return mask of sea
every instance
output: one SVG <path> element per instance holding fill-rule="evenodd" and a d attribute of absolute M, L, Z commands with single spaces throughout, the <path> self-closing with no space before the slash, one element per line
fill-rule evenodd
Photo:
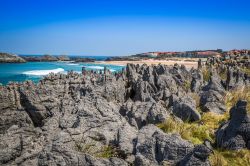
<path fill-rule="evenodd" d="M 10 82 L 21 82 L 29 80 L 31 80 L 36 83 L 40 81 L 42 78 L 50 73 L 62 73 L 67 74 L 68 71 L 73 71 L 79 73 L 81 73 L 82 67 L 85 67 L 87 71 L 88 70 L 103 70 L 105 66 L 112 72 L 119 72 L 126 66 L 105 64 L 93 63 L 77 63 L 69 61 L 67 62 L 62 62 L 56 61 L 58 62 L 37 62 L 15 63 L 0 63 L 0 84 L 5 85 L 9 83 Z M 80 56 L 82 57 L 89 58 L 93 58 L 97 60 L 95 61 L 102 61 L 109 57 L 107 56 Z"/>

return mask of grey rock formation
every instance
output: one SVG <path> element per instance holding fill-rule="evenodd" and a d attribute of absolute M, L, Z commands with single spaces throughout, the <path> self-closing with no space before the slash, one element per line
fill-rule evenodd
<path fill-rule="evenodd" d="M 236 105 L 230 111 L 230 120 L 228 121 L 219 128 L 216 134 L 216 143 L 218 147 L 223 148 L 234 150 L 243 149 L 241 148 L 246 148 L 250 149 L 250 116 L 248 111 L 247 110 L 246 105 L 247 107 L 247 102 L 243 100 L 239 100 Z"/>
<path fill-rule="evenodd" d="M 181 166 L 210 166 L 210 164 L 208 158 L 209 156 L 212 152 L 213 151 L 204 145 L 197 145 L 190 154 L 187 155 L 176 165 Z"/>
<path fill-rule="evenodd" d="M 194 100 L 191 97 L 187 96 L 182 97 L 178 98 L 178 97 L 174 95 L 172 96 L 173 110 L 173 114 L 178 117 L 182 119 L 184 121 L 196 121 L 201 119 L 201 115 L 200 114 L 196 109 L 196 104 Z"/>
<path fill-rule="evenodd" d="M 192 77 L 191 86 L 191 90 L 192 92 L 196 92 L 196 93 L 200 91 L 202 87 L 203 83 L 203 76 L 200 70 L 197 70 L 193 72 Z"/>
<path fill-rule="evenodd" d="M 219 79 L 215 74 L 207 85 L 203 83 L 200 71 L 193 69 L 189 71 L 185 67 L 176 65 L 172 67 L 162 65 L 150 66 L 129 64 L 126 69 L 115 75 L 105 69 L 105 74 L 86 71 L 85 75 L 70 72 L 66 75 L 62 74 L 51 74 L 45 77 L 37 84 L 27 81 L 23 83 L 12 83 L 6 86 L 0 86 L 0 165 L 132 165 L 158 165 L 169 164 L 192 165 L 205 165 L 209 164 L 207 160 L 210 152 L 205 146 L 194 146 L 191 142 L 184 140 L 177 134 L 166 134 L 156 127 L 158 123 L 166 122 L 170 116 L 178 117 L 184 121 L 195 121 L 200 119 L 200 115 L 196 110 L 196 104 L 190 93 L 191 87 L 185 89 L 185 82 L 197 79 L 194 88 L 201 97 L 201 102 L 206 110 L 220 113 L 224 112 L 223 96 L 226 92 Z M 222 147 L 228 147 L 227 140 L 236 139 L 238 144 L 243 145 L 238 147 L 249 147 L 248 129 L 245 116 L 239 125 L 232 119 L 242 115 L 238 114 L 231 117 L 233 128 L 230 122 L 219 130 L 217 136 L 218 140 L 224 140 L 217 143 Z M 230 127 L 237 133 L 226 135 Z M 199 94 L 199 89 L 203 90 Z"/>
<path fill-rule="evenodd" d="M 221 81 L 217 75 L 213 75 L 210 80 L 208 84 L 202 89 L 200 102 L 203 109 L 203 111 L 210 112 L 218 113 L 219 114 L 223 114 L 226 110 L 224 98 L 225 94 L 225 90 L 221 84 Z"/>
<path fill-rule="evenodd" d="M 135 102 L 129 101 L 121 108 L 120 112 L 127 120 L 130 124 L 130 125 L 134 126 L 138 129 L 139 129 L 148 124 L 156 124 L 164 122 L 169 116 L 169 112 L 163 107 L 161 103 L 149 102 Z"/>
<path fill-rule="evenodd" d="M 182 138 L 178 135 L 174 134 L 168 134 L 164 133 L 156 127 L 153 125 L 149 125 L 144 127 L 139 131 L 136 148 L 136 154 L 135 165 L 156 165 L 161 164 L 165 161 L 167 161 L 172 164 L 175 164 L 182 160 L 183 158 L 193 150 L 193 145 L 189 142 L 185 140 L 181 139 Z"/>

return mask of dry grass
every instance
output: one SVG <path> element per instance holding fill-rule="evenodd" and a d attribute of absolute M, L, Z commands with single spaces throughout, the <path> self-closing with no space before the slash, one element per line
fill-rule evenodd
<path fill-rule="evenodd" d="M 202 69 L 203 80 L 207 82 L 210 80 L 211 76 L 211 71 L 206 67 Z"/>
<path fill-rule="evenodd" d="M 216 150 L 215 149 L 214 154 L 211 155 L 209 159 L 212 166 L 249 166 L 250 164 L 250 151 L 245 149 L 243 149 L 238 151 L 226 150 Z"/>
<path fill-rule="evenodd" d="M 250 69 L 249 69 L 245 67 L 244 68 L 240 68 L 240 70 L 248 75 L 250 75 Z"/>
<path fill-rule="evenodd" d="M 229 91 L 226 95 L 225 99 L 226 103 L 225 101 L 228 110 L 230 110 L 237 102 L 237 101 L 241 99 L 242 100 L 246 100 L 248 102 L 247 109 L 249 113 L 250 111 L 250 87 L 244 87 L 236 89 L 235 89 L 231 91 Z"/>
<path fill-rule="evenodd" d="M 218 129 L 221 123 L 229 119 L 229 114 L 227 111 L 226 113 L 222 115 L 211 112 L 205 112 L 207 113 L 203 113 L 200 122 L 207 126 L 210 130 L 214 130 L 212 131 L 210 132 L 215 132 L 213 131 L 217 129 Z"/>
<path fill-rule="evenodd" d="M 188 92 L 191 88 L 191 82 L 186 80 L 183 82 L 183 87 L 186 92 Z"/>
<path fill-rule="evenodd" d="M 191 93 L 190 95 L 193 100 L 195 101 L 196 105 L 196 109 L 199 113 L 203 113 L 200 106 L 200 96 L 196 93 Z"/>
<path fill-rule="evenodd" d="M 103 147 L 102 147 L 101 151 L 98 153 L 94 155 L 97 157 L 104 158 L 117 157 L 118 156 L 118 152 L 117 152 L 115 147 L 109 146 L 105 146 Z"/>
<path fill-rule="evenodd" d="M 227 78 L 227 69 L 225 69 L 223 70 L 218 73 L 219 75 L 222 80 L 226 80 Z"/>
<path fill-rule="evenodd" d="M 200 144 L 202 143 L 207 139 L 212 141 L 212 136 L 209 134 L 211 134 L 208 129 L 207 126 L 198 124 L 199 123 L 184 123 L 177 121 L 173 118 L 170 118 L 165 121 L 165 122 L 158 125 L 158 127 L 167 133 L 179 133 L 180 135 L 183 139 L 191 141 L 194 144 Z"/>
<path fill-rule="evenodd" d="M 107 145 L 103 146 L 98 146 L 94 143 L 90 143 L 88 144 L 81 142 L 76 142 L 75 146 L 76 150 L 77 151 L 85 153 L 92 155 L 96 157 L 103 158 L 118 157 L 119 155 L 118 151 L 115 147 Z"/>

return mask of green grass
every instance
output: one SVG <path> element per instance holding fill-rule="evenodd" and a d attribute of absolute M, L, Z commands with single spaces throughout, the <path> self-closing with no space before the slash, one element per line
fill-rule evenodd
<path fill-rule="evenodd" d="M 186 80 L 185 80 L 183 84 L 183 87 L 186 92 L 188 92 L 191 88 L 191 82 Z"/>
<path fill-rule="evenodd" d="M 227 78 L 227 69 L 225 69 L 221 71 L 220 70 L 219 75 L 222 80 L 226 80 Z"/>
<path fill-rule="evenodd" d="M 249 166 L 250 164 L 250 150 L 244 149 L 240 150 L 234 150 L 236 151 L 230 150 L 214 150 L 214 154 L 212 154 L 209 158 L 210 162 L 212 166 Z"/>
<path fill-rule="evenodd" d="M 245 67 L 239 69 L 241 70 L 241 71 L 249 75 L 250 75 L 250 69 L 249 69 Z"/>
<path fill-rule="evenodd" d="M 116 157 L 119 156 L 118 150 L 114 147 L 109 145 L 102 146 L 97 147 L 97 145 L 92 143 L 91 144 L 87 144 L 82 142 L 76 142 L 75 147 L 77 152 L 78 151 L 84 153 L 85 153 L 95 156 L 95 157 L 104 158 Z"/>
<path fill-rule="evenodd" d="M 211 79 L 211 75 L 212 75 L 210 70 L 206 67 L 202 69 L 203 80 L 207 82 Z"/>
<path fill-rule="evenodd" d="M 117 157 L 118 156 L 118 152 L 117 152 L 115 147 L 109 146 L 106 146 L 102 147 L 101 151 L 95 155 L 97 157 L 104 158 Z"/>
<path fill-rule="evenodd" d="M 199 144 L 203 143 L 205 139 L 208 139 L 212 141 L 212 137 L 207 127 L 208 126 L 197 124 L 199 123 L 184 123 L 177 121 L 173 118 L 170 118 L 165 121 L 165 122 L 158 125 L 158 127 L 167 133 L 179 133 L 180 135 L 183 139 L 191 141 L 194 144 Z"/>
<path fill-rule="evenodd" d="M 235 89 L 228 92 L 225 97 L 225 101 L 227 109 L 229 110 L 240 100 L 246 100 L 248 104 L 247 106 L 247 110 L 250 114 L 250 87 L 240 87 L 242 88 Z"/>
<path fill-rule="evenodd" d="M 96 150 L 96 145 L 92 143 L 89 143 L 87 144 L 80 141 L 79 141 L 75 143 L 75 147 L 76 151 L 77 151 L 90 154 L 95 154 L 97 149 Z"/>

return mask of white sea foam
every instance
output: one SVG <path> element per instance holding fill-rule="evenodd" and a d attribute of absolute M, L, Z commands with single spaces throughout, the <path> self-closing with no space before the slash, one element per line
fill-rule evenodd
<path fill-rule="evenodd" d="M 79 64 L 72 63 L 68 63 L 67 65 L 72 66 L 79 66 Z"/>
<path fill-rule="evenodd" d="M 48 75 L 50 73 L 60 73 L 64 72 L 64 69 L 60 68 L 56 68 L 58 69 L 46 70 L 33 70 L 24 72 L 22 73 L 26 75 L 41 76 Z"/>
<path fill-rule="evenodd" d="M 84 66 L 87 68 L 94 69 L 103 70 L 105 68 L 101 66 Z"/>
<path fill-rule="evenodd" d="M 86 68 L 98 70 L 104 70 L 104 67 L 102 66 L 85 66 Z M 117 70 L 111 69 L 110 70 L 111 72 L 115 72 Z"/>

